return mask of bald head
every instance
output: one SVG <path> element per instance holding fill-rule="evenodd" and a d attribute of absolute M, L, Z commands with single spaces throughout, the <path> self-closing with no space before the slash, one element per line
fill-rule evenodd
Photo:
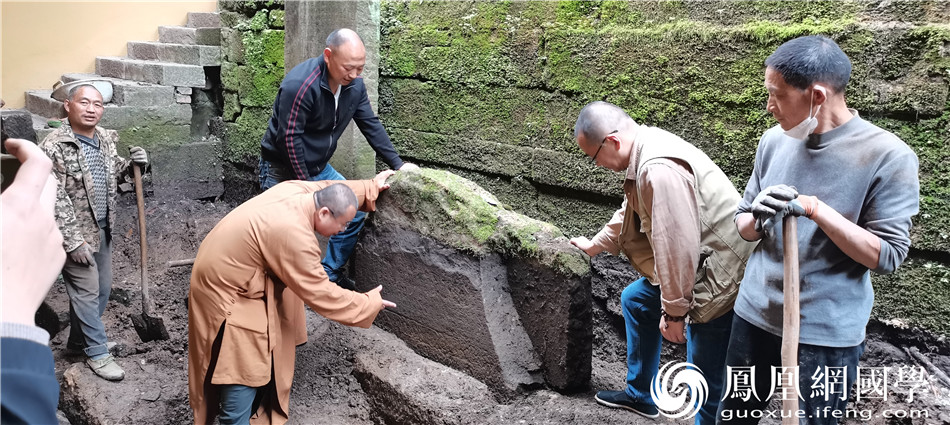
<path fill-rule="evenodd" d="M 595 101 L 586 105 L 580 112 L 574 128 L 574 139 L 581 137 L 586 140 L 591 141 L 595 140 L 598 141 L 602 139 L 609 133 L 616 130 L 625 130 L 636 125 L 632 118 L 624 111 L 616 105 L 607 102 L 599 101 Z"/>
<path fill-rule="evenodd" d="M 363 43 L 359 35 L 353 30 L 346 28 L 341 28 L 331 32 L 326 40 L 326 47 L 332 49 L 336 49 L 343 45 L 350 43 L 355 43 L 363 47 Z"/>
<path fill-rule="evenodd" d="M 315 203 L 318 209 L 324 207 L 328 208 L 335 217 L 345 213 L 349 208 L 358 209 L 358 201 L 356 196 L 352 190 L 347 186 L 342 184 L 334 184 L 314 193 L 314 197 Z"/>

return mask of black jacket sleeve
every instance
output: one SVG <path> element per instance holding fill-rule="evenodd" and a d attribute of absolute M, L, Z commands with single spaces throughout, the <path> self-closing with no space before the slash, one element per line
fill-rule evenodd
<path fill-rule="evenodd" d="M 403 164 L 380 120 L 373 110 L 366 91 L 365 86 L 361 86 L 361 99 L 356 109 L 353 119 L 371 146 L 393 170 L 398 170 Z"/>

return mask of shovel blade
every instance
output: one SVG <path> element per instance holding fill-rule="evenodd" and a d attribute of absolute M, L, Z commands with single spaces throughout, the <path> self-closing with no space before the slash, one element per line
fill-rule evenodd
<path fill-rule="evenodd" d="M 135 329 L 140 338 L 144 342 L 149 342 L 155 340 L 168 340 L 169 336 L 162 318 L 149 316 L 142 314 L 131 315 L 132 322 Z"/>

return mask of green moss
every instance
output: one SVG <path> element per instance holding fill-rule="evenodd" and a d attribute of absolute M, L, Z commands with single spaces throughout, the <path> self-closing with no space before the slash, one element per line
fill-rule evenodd
<path fill-rule="evenodd" d="M 891 324 L 920 327 L 945 336 L 950 336 L 950 323 L 946 319 L 950 313 L 950 265 L 923 260 L 911 259 L 905 262 L 893 275 L 873 275 L 872 280 L 875 291 L 875 301 L 871 316 Z"/>
<path fill-rule="evenodd" d="M 250 31 L 243 32 L 242 41 L 244 48 L 244 56 L 246 65 L 222 68 L 222 83 L 226 89 L 236 90 L 239 94 L 240 105 L 265 107 L 272 105 L 276 96 L 284 74 L 284 30 L 265 30 L 260 32 Z M 232 88 L 232 84 L 236 84 L 237 88 Z"/>
<path fill-rule="evenodd" d="M 130 146 L 139 146 L 149 150 L 162 147 L 172 147 L 181 145 L 192 140 L 190 126 L 186 125 L 171 125 L 153 124 L 145 126 L 121 128 L 117 130 L 119 134 L 119 141 L 118 151 L 124 155 Z"/>
<path fill-rule="evenodd" d="M 242 108 L 238 100 L 238 96 L 236 92 L 225 91 L 223 94 L 223 109 L 222 118 L 226 121 L 233 122 L 237 116 L 241 113 Z"/>
<path fill-rule="evenodd" d="M 537 259 L 566 274 L 583 275 L 589 272 L 589 267 L 581 252 L 571 247 L 561 231 L 553 226 L 511 211 L 497 201 L 494 196 L 471 181 L 449 172 L 429 169 L 421 169 L 417 172 L 397 174 L 392 180 L 388 194 L 399 200 L 398 209 L 411 218 L 409 224 L 421 233 L 461 250 L 478 255 L 483 255 L 493 252 L 508 256 Z"/>
<path fill-rule="evenodd" d="M 242 36 L 242 40 L 245 50 L 245 59 L 248 65 L 257 68 L 278 68 L 282 71 L 284 67 L 284 31 L 280 30 L 268 30 L 257 32 L 247 31 Z"/>
<path fill-rule="evenodd" d="M 258 10 L 250 20 L 239 22 L 235 28 L 244 31 L 250 30 L 253 31 L 261 31 L 269 28 L 268 21 L 268 10 Z"/>
<path fill-rule="evenodd" d="M 285 12 L 284 10 L 271 10 L 269 17 L 269 23 L 270 27 L 275 28 L 284 28 L 284 24 Z"/>
<path fill-rule="evenodd" d="M 240 66 L 230 62 L 223 62 L 221 68 L 221 74 L 222 88 L 225 90 L 235 92 L 239 91 L 243 85 L 247 84 L 250 78 L 247 72 L 247 68 L 244 66 Z"/>
<path fill-rule="evenodd" d="M 490 205 L 481 195 L 491 196 L 486 192 L 480 193 L 474 191 L 472 183 L 446 172 L 424 169 L 412 175 L 400 174 L 393 179 L 390 191 L 396 194 L 401 194 L 408 199 L 420 199 L 418 203 L 404 204 L 403 208 L 421 222 L 426 223 L 426 227 L 420 229 L 422 233 L 432 236 L 460 249 L 475 253 L 484 253 L 486 249 L 485 244 L 493 233 L 498 220 L 496 213 L 497 207 Z"/>
<path fill-rule="evenodd" d="M 251 158 L 257 157 L 260 153 L 260 142 L 267 127 L 268 121 L 271 115 L 271 110 L 266 108 L 244 108 L 241 113 L 233 123 L 226 123 L 225 132 L 225 143 L 224 156 L 226 160 L 237 163 L 242 163 Z"/>

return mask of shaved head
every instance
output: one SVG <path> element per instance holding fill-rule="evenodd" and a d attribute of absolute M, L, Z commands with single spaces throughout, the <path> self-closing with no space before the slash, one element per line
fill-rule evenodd
<path fill-rule="evenodd" d="M 624 111 L 616 105 L 602 101 L 589 102 L 580 112 L 574 128 L 574 138 L 576 139 L 582 136 L 585 140 L 592 141 L 598 141 L 602 139 L 609 133 L 616 130 L 623 130 L 635 124 L 632 118 Z"/>
<path fill-rule="evenodd" d="M 334 184 L 314 193 L 314 197 L 315 203 L 318 209 L 324 207 L 328 208 L 334 217 L 344 213 L 351 208 L 358 209 L 358 201 L 356 196 L 352 190 L 347 186 L 343 184 Z"/>
<path fill-rule="evenodd" d="M 347 43 L 356 42 L 362 45 L 363 43 L 359 35 L 353 30 L 346 28 L 340 28 L 330 33 L 326 40 L 326 48 L 335 49 Z"/>

